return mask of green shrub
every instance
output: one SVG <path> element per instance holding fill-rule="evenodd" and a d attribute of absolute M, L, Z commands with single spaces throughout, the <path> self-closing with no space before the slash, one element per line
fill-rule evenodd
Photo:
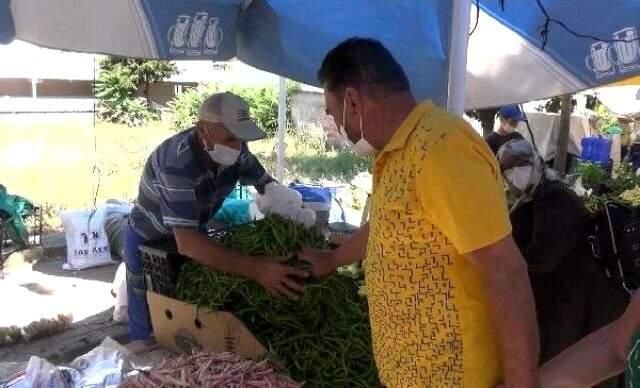
<path fill-rule="evenodd" d="M 197 88 L 191 88 L 184 91 L 177 96 L 168 104 L 172 117 L 172 124 L 171 128 L 177 131 L 183 130 L 193 126 L 196 120 L 197 114 L 200 107 L 208 95 L 213 94 L 215 90 L 206 86 L 202 86 Z"/>
<path fill-rule="evenodd" d="M 233 86 L 227 89 L 227 90 L 241 97 L 249 104 L 252 118 L 261 129 L 264 130 L 268 137 L 272 137 L 276 134 L 278 125 L 278 88 L 273 86 L 265 87 L 245 87 Z M 187 128 L 195 123 L 198 109 L 206 97 L 218 91 L 217 88 L 213 89 L 205 86 L 201 86 L 182 93 L 169 103 L 170 111 L 173 116 L 173 129 L 180 130 Z M 295 83 L 288 83 L 287 88 L 287 113 L 288 119 L 287 128 L 293 128 L 293 121 L 291 115 L 291 97 L 295 92 L 299 90 L 299 85 Z"/>
<path fill-rule="evenodd" d="M 118 124 L 125 124 L 129 126 L 139 126 L 151 120 L 160 119 L 160 111 L 151 104 L 149 91 L 151 85 L 171 76 L 177 72 L 177 68 L 173 63 L 153 60 L 143 60 L 125 59 L 114 57 L 106 57 L 100 64 L 100 74 L 95 86 L 95 95 L 99 102 L 99 116 L 102 120 Z M 136 95 L 140 89 L 145 97 L 140 97 Z"/>

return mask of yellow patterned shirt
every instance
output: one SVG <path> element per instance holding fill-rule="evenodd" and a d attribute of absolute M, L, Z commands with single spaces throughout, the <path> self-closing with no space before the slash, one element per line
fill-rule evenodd
<path fill-rule="evenodd" d="M 495 243 L 509 235 L 511 231 L 500 172 L 496 161 L 488 147 L 465 121 L 426 101 L 417 106 L 398 129 L 376 160 L 366 264 L 366 283 L 372 328 L 374 353 L 381 380 L 388 387 L 493 387 L 500 381 L 502 374 L 496 336 L 490 322 L 483 283 L 477 270 L 464 254 Z"/>

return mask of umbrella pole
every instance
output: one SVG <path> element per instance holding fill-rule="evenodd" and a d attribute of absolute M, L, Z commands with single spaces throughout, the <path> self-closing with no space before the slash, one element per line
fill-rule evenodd
<path fill-rule="evenodd" d="M 471 5 L 471 0 L 453 0 L 452 13 L 451 34 L 449 54 L 449 62 L 448 85 L 447 108 L 450 111 L 461 116 L 464 112 L 465 102 L 466 75 L 468 42 L 469 38 L 469 29 Z"/>
<path fill-rule="evenodd" d="M 572 106 L 572 94 L 562 95 L 560 122 L 560 126 L 558 138 L 554 163 L 554 168 L 563 178 L 565 175 L 567 158 L 568 148 L 568 143 L 570 132 L 570 122 Z"/>
<path fill-rule="evenodd" d="M 278 113 L 277 145 L 276 177 L 277 180 L 282 183 L 284 178 L 285 158 L 285 149 L 286 117 L 287 112 L 286 107 L 287 89 L 285 77 L 279 77 Z"/>

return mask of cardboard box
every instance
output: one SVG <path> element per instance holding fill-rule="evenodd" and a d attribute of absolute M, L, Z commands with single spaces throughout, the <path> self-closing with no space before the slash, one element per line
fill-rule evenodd
<path fill-rule="evenodd" d="M 147 296 L 150 314 L 156 340 L 161 345 L 172 351 L 189 353 L 194 350 L 206 350 L 214 352 L 234 352 L 242 357 L 256 359 L 266 354 L 266 350 L 241 321 L 232 314 L 227 312 L 216 312 L 183 302 L 148 291 Z"/>

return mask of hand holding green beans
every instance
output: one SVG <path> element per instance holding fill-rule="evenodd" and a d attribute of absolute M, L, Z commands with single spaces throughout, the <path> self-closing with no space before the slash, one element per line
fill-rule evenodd
<path fill-rule="evenodd" d="M 293 299 L 298 299 L 304 291 L 304 287 L 297 279 L 303 279 L 309 276 L 308 272 L 297 268 L 282 264 L 275 260 L 268 258 L 257 258 L 253 279 L 267 290 L 270 294 L 278 296 L 284 296 Z"/>

